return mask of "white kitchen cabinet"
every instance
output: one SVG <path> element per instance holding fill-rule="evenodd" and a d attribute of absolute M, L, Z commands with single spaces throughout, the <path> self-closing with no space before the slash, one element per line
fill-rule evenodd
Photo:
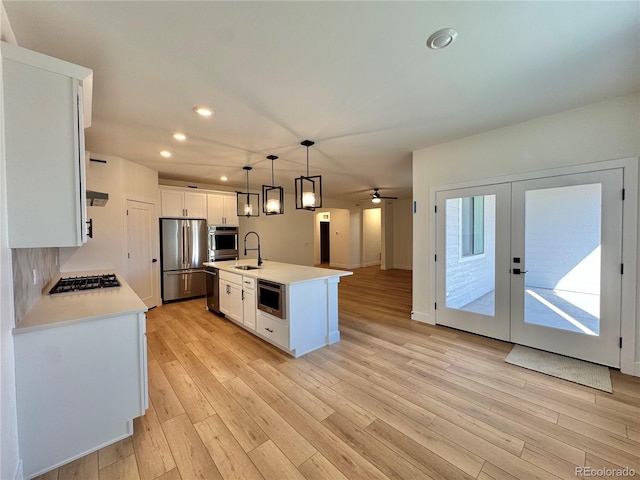
<path fill-rule="evenodd" d="M 133 419 L 144 414 L 147 407 L 147 356 L 145 328 L 146 322 L 145 314 L 133 312 L 100 319 L 90 319 L 54 327 L 25 331 L 14 336 L 19 439 L 25 478 L 31 478 L 133 434 Z"/>
<path fill-rule="evenodd" d="M 3 42 L 2 47 L 2 71 L 5 132 L 8 223 L 9 246 L 13 248 L 32 247 L 58 247 L 79 246 L 86 242 L 86 205 L 84 129 L 90 125 L 91 110 L 92 70 Z"/>
<path fill-rule="evenodd" d="M 261 311 L 259 311 L 257 315 L 256 330 L 259 335 L 283 349 L 287 351 L 290 351 L 289 326 L 289 322 L 285 320 L 282 320 L 267 314 Z"/>
<path fill-rule="evenodd" d="M 207 218 L 207 195 L 204 193 L 180 189 L 160 188 L 161 200 L 161 217 L 168 217 L 203 218 Z"/>
<path fill-rule="evenodd" d="M 243 299 L 242 276 L 226 272 L 220 272 L 219 283 L 220 311 L 228 318 L 242 325 L 243 323 Z"/>
<path fill-rule="evenodd" d="M 230 194 L 216 193 L 207 195 L 207 219 L 209 225 L 220 225 L 237 226 L 239 225 L 237 213 L 236 196 L 235 194 Z"/>
<path fill-rule="evenodd" d="M 256 312 L 257 308 L 255 287 L 256 283 L 255 278 L 243 277 L 242 289 L 243 311 L 243 326 L 251 331 L 255 331 L 256 327 Z"/>

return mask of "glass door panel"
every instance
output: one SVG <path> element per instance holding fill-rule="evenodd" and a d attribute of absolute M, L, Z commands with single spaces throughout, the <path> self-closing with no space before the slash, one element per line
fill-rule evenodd
<path fill-rule="evenodd" d="M 601 218 L 602 184 L 587 184 L 525 191 L 525 257 L 529 270 L 525 276 L 524 322 L 589 335 L 598 335 L 600 326 L 601 240 Z"/>
<path fill-rule="evenodd" d="M 611 366 L 619 366 L 621 237 L 622 233 L 622 169 L 513 182 L 512 186 L 512 226 L 511 342 Z"/>
<path fill-rule="evenodd" d="M 508 303 L 509 287 L 508 269 L 509 263 L 509 214 L 510 188 L 508 184 L 488 186 L 438 192 L 436 198 L 438 208 L 436 260 L 436 323 L 496 338 L 509 339 Z"/>

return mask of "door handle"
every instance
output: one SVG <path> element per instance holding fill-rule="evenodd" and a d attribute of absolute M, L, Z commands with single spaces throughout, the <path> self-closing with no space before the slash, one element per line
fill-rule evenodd
<path fill-rule="evenodd" d="M 515 268 L 511 270 L 514 275 L 526 274 L 529 271 L 527 270 L 522 270 L 519 268 Z"/>
<path fill-rule="evenodd" d="M 156 263 L 158 260 L 159 259 L 153 258 L 152 261 L 152 263 Z"/>

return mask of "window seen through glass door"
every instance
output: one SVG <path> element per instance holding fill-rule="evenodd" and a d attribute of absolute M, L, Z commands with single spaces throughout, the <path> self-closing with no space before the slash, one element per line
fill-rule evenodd
<path fill-rule="evenodd" d="M 485 195 L 446 199 L 445 217 L 446 241 L 445 247 L 446 257 L 446 307 L 491 316 L 495 316 L 495 233 L 496 195 Z"/>

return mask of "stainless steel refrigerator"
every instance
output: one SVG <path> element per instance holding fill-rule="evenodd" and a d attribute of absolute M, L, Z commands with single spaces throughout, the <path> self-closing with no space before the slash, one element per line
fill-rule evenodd
<path fill-rule="evenodd" d="M 190 219 L 179 219 L 161 218 L 160 223 L 161 257 L 162 283 L 162 296 L 163 302 L 200 296 L 204 296 L 206 292 L 206 280 L 203 263 L 207 261 L 208 249 L 207 243 L 208 239 L 206 220 Z"/>

